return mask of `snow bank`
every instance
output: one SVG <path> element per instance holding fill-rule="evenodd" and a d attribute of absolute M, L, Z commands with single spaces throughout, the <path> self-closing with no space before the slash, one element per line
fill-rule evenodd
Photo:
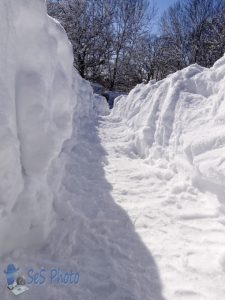
<path fill-rule="evenodd" d="M 109 110 L 109 106 L 105 97 L 101 96 L 97 94 L 95 94 L 94 97 L 95 101 L 94 99 L 94 108 L 96 112 L 97 115 L 101 115 L 104 116 L 109 115 L 110 111 Z"/>
<path fill-rule="evenodd" d="M 183 171 L 188 172 L 200 183 L 204 182 L 209 187 L 209 183 L 221 185 L 225 183 L 225 57 L 223 57 L 210 69 L 203 68 L 197 65 L 193 65 L 187 68 L 169 76 L 164 80 L 157 82 L 152 81 L 146 85 L 142 84 L 133 89 L 127 97 L 123 97 L 115 106 L 112 116 L 115 118 L 123 119 L 129 126 L 130 143 L 129 147 L 135 154 L 144 158 L 157 159 L 165 158 L 169 162 L 173 161 L 173 165 Z"/>
<path fill-rule="evenodd" d="M 0 123 L 0 137 L 1 141 L 0 156 L 0 256 L 9 251 L 21 247 L 31 246 L 42 241 L 48 233 L 54 220 L 52 203 L 53 197 L 57 195 L 57 185 L 60 181 L 63 166 L 58 158 L 64 141 L 71 136 L 72 129 L 72 113 L 75 105 L 76 116 L 80 116 L 76 119 L 77 128 L 82 117 L 91 115 L 92 104 L 91 100 L 93 92 L 77 73 L 73 73 L 73 58 L 71 46 L 63 29 L 59 23 L 46 15 L 46 5 L 44 0 L 22 0 L 18 1 L 8 0 L 1 0 L 0 5 L 0 18 L 1 22 L 0 31 L 1 46 L 0 51 Z"/>

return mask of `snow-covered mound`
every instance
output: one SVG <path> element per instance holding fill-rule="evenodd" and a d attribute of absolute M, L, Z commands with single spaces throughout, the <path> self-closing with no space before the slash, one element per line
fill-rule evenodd
<path fill-rule="evenodd" d="M 81 118 L 91 114 L 93 93 L 91 87 L 84 82 L 77 73 L 73 74 L 73 58 L 71 46 L 64 30 L 56 21 L 47 16 L 45 0 L 22 0 L 18 1 L 8 0 L 1 0 L 0 5 L 0 37 L 1 41 L 0 54 L 0 123 L 0 137 L 1 141 L 0 154 L 0 192 L 1 196 L 0 203 L 0 256 L 10 250 L 23 246 L 29 246 L 41 242 L 48 232 L 51 226 L 52 202 L 53 198 L 57 193 L 57 183 L 60 183 L 60 173 L 63 168 L 58 158 L 64 142 L 72 134 L 72 121 L 73 107 L 75 106 L 78 127 Z M 83 93 L 83 98 L 79 95 Z"/>
<path fill-rule="evenodd" d="M 114 155 L 116 175 L 109 175 L 110 181 L 115 181 L 113 194 L 115 199 L 128 211 L 130 216 L 134 221 L 136 230 L 152 253 L 160 272 L 165 298 L 174 300 L 187 299 L 199 300 L 224 299 L 225 292 L 224 288 L 225 252 L 224 242 L 225 230 L 225 203 L 224 199 L 225 189 L 225 56 L 209 69 L 203 68 L 197 65 L 193 65 L 170 76 L 159 82 L 151 82 L 146 85 L 142 84 L 133 89 L 128 96 L 116 99 L 116 103 L 108 122 L 112 122 L 110 127 L 111 145 L 107 147 L 113 147 Z M 120 140 L 120 144 L 115 142 L 115 137 Z"/>
<path fill-rule="evenodd" d="M 95 110 L 97 115 L 101 115 L 104 116 L 109 115 L 110 112 L 108 103 L 107 102 L 106 98 L 100 95 L 96 94 L 94 96 L 94 110 Z"/>
<path fill-rule="evenodd" d="M 112 115 L 117 118 L 125 119 L 131 129 L 130 136 L 130 149 L 136 154 L 144 158 L 159 159 L 165 157 L 169 162 L 174 161 L 177 168 L 188 171 L 199 178 L 218 184 L 225 183 L 225 57 L 223 57 L 210 69 L 203 68 L 197 65 L 193 65 L 187 68 L 169 76 L 164 80 L 157 82 L 152 81 L 146 85 L 142 84 L 133 89 L 127 97 L 123 97 L 117 104 Z"/>

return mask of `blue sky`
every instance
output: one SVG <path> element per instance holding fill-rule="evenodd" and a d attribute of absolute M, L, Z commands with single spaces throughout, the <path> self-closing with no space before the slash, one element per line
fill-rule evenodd
<path fill-rule="evenodd" d="M 163 14 L 164 10 L 165 10 L 172 4 L 176 2 L 176 0 L 155 0 L 155 4 L 158 9 L 158 16 L 156 20 L 155 21 L 155 26 L 153 28 L 153 32 L 157 34 L 159 30 L 157 24 L 159 22 L 157 22 L 161 15 Z"/>
<path fill-rule="evenodd" d="M 175 0 L 159 0 L 155 1 L 156 5 L 158 8 L 158 13 L 161 15 L 165 9 L 169 7 L 169 6 L 175 2 L 177 1 Z"/>

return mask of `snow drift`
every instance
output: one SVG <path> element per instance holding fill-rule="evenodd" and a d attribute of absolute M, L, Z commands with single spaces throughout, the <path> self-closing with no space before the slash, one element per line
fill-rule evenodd
<path fill-rule="evenodd" d="M 4 0 L 0 2 L 0 17 L 1 21 L 0 32 L 1 45 L 0 50 L 0 116 L 1 125 L 0 130 L 1 145 L 0 150 L 0 192 L 1 196 L 0 203 L 0 255 L 22 246 L 30 246 L 43 240 L 51 227 L 52 217 L 52 201 L 57 192 L 57 188 L 63 168 L 59 156 L 64 141 L 71 135 L 73 106 L 77 112 L 77 127 L 81 117 L 91 114 L 92 107 L 92 91 L 77 73 L 73 73 L 73 58 L 71 46 L 63 29 L 56 21 L 47 16 L 45 0 L 22 0 L 18 1 Z M 79 96 L 86 89 L 86 96 Z"/>
<path fill-rule="evenodd" d="M 134 88 L 127 97 L 123 97 L 116 100 L 116 104 L 113 113 L 113 117 L 125 120 L 131 130 L 127 133 L 130 137 L 130 143 L 129 148 L 135 154 L 144 158 L 149 158 L 149 161 L 155 161 L 163 159 L 174 168 L 178 169 L 182 172 L 189 174 L 198 185 L 206 187 L 220 193 L 222 186 L 225 182 L 225 80 L 225 57 L 223 57 L 210 69 L 203 68 L 196 64 L 169 76 L 164 80 L 157 82 L 152 81 L 146 85 L 142 84 Z"/>

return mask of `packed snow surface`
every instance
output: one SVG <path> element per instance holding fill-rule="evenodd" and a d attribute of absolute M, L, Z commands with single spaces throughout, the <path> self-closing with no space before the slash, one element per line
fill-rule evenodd
<path fill-rule="evenodd" d="M 225 57 L 218 61 L 212 69 L 205 69 L 195 65 L 178 72 L 161 81 L 138 86 L 127 95 L 116 98 L 114 110 L 110 115 L 104 99 L 94 95 L 90 85 L 72 71 L 72 52 L 64 31 L 59 24 L 47 16 L 44 0 L 2 0 L 0 4 L 1 28 L 0 66 L 2 71 L 0 77 L 0 103 L 1 107 L 0 188 L 1 193 L 0 208 L 0 251 L 2 271 L 0 275 L 1 299 L 11 299 L 12 295 L 7 288 L 3 271 L 9 263 L 14 263 L 27 278 L 29 290 L 22 295 L 22 299 L 107 300 L 225 300 L 225 210 L 224 206 L 225 154 Z M 52 268 L 60 270 L 61 274 L 68 272 L 79 272 L 80 278 L 77 284 L 64 284 L 61 279 L 51 282 L 47 276 Z M 46 281 L 40 285 L 41 278 L 30 284 L 29 269 L 39 274 L 43 267 L 45 271 Z"/>

